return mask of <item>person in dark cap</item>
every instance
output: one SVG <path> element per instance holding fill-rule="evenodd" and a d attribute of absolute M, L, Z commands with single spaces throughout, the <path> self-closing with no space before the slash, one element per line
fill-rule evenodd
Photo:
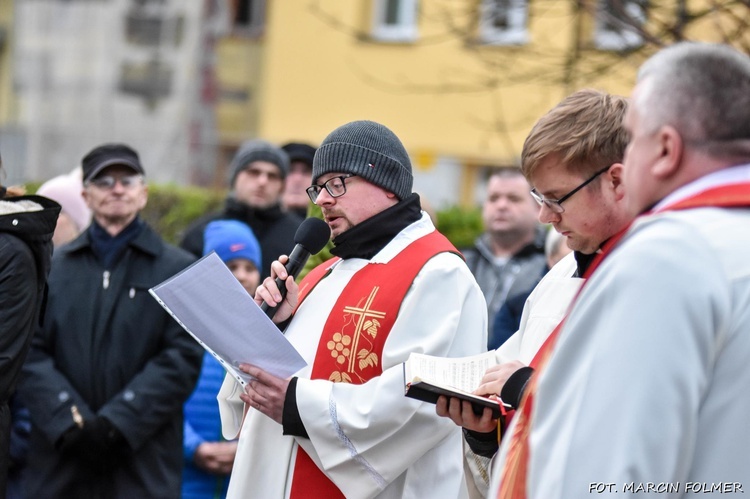
<path fill-rule="evenodd" d="M 271 262 L 280 255 L 288 253 L 293 249 L 296 230 L 303 219 L 294 213 L 283 211 L 281 200 L 286 178 L 289 172 L 289 157 L 285 151 L 266 141 L 257 139 L 245 142 L 239 148 L 229 166 L 231 190 L 222 211 L 202 217 L 189 226 L 181 239 L 180 246 L 198 257 L 202 255 L 204 244 L 204 231 L 207 224 L 214 220 L 229 219 L 238 220 L 248 225 L 260 242 L 263 261 L 260 271 L 262 279 L 269 275 Z"/>
<path fill-rule="evenodd" d="M 310 202 L 306 192 L 307 187 L 311 184 L 313 159 L 317 148 L 305 143 L 291 142 L 282 146 L 282 149 L 289 155 L 290 161 L 290 168 L 287 177 L 282 198 L 282 204 L 287 211 L 294 212 L 304 218 L 306 217 Z"/>
<path fill-rule="evenodd" d="M 26 497 L 63 497 L 118 498 L 146 497 L 179 498 L 182 463 L 182 406 L 194 388 L 201 367 L 202 349 L 149 294 L 148 290 L 188 266 L 195 257 L 163 241 L 138 215 L 148 201 L 143 167 L 137 153 L 125 144 L 105 144 L 94 149 L 82 159 L 83 196 L 93 215 L 93 221 L 81 235 L 55 252 L 49 277 L 49 292 L 44 322 L 35 335 L 18 390 L 32 420 L 25 490 Z"/>
<path fill-rule="evenodd" d="M 371 121 L 356 121 L 341 126 L 328 135 L 314 156 L 312 185 L 306 189 L 311 201 L 319 206 L 332 234 L 334 258 L 315 268 L 297 285 L 284 269 L 285 255 L 272 263 L 273 272 L 256 291 L 255 302 L 278 306 L 272 321 L 287 324 L 285 335 L 309 364 L 292 379 L 280 379 L 253 366 L 241 365 L 241 369 L 256 378 L 244 389 L 226 377 L 219 398 L 225 439 L 236 436 L 243 411 L 247 407 L 227 497 L 460 497 L 465 492 L 461 433 L 453 424 L 435 416 L 434 405 L 404 397 L 403 363 L 413 351 L 448 357 L 475 355 L 486 348 L 487 311 L 482 292 L 457 250 L 435 228 L 412 189 L 413 179 L 410 157 L 398 137 L 385 126 Z M 281 304 L 275 277 L 284 278 L 288 294 Z"/>

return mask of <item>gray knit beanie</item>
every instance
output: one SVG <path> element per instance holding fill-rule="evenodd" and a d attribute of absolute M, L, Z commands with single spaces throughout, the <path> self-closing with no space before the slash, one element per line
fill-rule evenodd
<path fill-rule="evenodd" d="M 412 193 L 413 177 L 410 159 L 402 143 L 394 133 L 383 125 L 370 121 L 354 121 L 337 128 L 324 139 L 314 156 L 312 182 L 317 183 L 318 178 L 324 174 L 333 172 L 352 173 L 395 194 L 401 201 Z"/>
<path fill-rule="evenodd" d="M 229 167 L 230 175 L 230 186 L 233 187 L 237 176 L 239 172 L 245 169 L 251 162 L 258 161 L 266 161 L 275 165 L 279 168 L 282 179 L 286 178 L 289 170 L 290 161 L 286 152 L 280 148 L 264 140 L 257 139 L 247 141 L 242 143 L 231 162 Z"/>

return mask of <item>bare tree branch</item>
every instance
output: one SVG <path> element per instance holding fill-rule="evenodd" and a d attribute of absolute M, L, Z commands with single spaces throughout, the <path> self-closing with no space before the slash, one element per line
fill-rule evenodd
<path fill-rule="evenodd" d="M 470 2 L 457 2 L 453 0 L 432 0 L 420 3 L 421 22 L 431 26 L 431 33 L 421 36 L 413 45 L 420 46 L 456 43 L 477 63 L 475 71 L 447 65 L 424 73 L 375 74 L 355 61 L 348 61 L 349 66 L 360 80 L 382 91 L 394 94 L 469 94 L 486 93 L 491 99 L 494 116 L 490 121 L 473 116 L 466 117 L 479 129 L 500 135 L 508 150 L 513 149 L 507 132 L 513 128 L 503 110 L 500 90 L 515 85 L 531 84 L 570 91 L 620 72 L 625 78 L 633 75 L 633 69 L 660 47 L 676 42 L 690 39 L 688 35 L 699 33 L 704 39 L 719 40 L 750 54 L 750 0 L 710 0 L 699 5 L 681 0 L 570 0 L 570 38 L 565 46 L 559 47 L 543 43 L 533 43 L 520 46 L 486 44 L 479 37 L 481 0 Z M 361 26 L 347 25 L 338 13 L 324 10 L 321 0 L 310 0 L 308 9 L 324 24 L 358 40 L 373 41 L 371 35 Z M 615 50 L 602 50 L 595 44 L 594 31 L 603 27 L 615 34 L 622 33 L 623 45 Z M 556 0 L 536 0 L 528 3 L 527 25 L 556 5 Z"/>

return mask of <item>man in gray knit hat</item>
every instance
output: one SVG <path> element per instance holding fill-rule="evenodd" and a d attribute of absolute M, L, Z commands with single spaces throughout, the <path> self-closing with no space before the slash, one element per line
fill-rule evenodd
<path fill-rule="evenodd" d="M 231 219 L 238 220 L 248 225 L 253 231 L 261 246 L 262 259 L 261 278 L 269 275 L 271 262 L 280 255 L 290 252 L 294 245 L 294 236 L 298 227 L 302 220 L 298 215 L 282 210 L 281 199 L 286 177 L 289 171 L 289 157 L 284 150 L 264 140 L 255 139 L 243 143 L 239 148 L 229 166 L 229 182 L 231 191 L 221 212 L 208 215 L 194 222 L 186 231 L 179 246 L 199 257 L 203 254 L 204 233 L 206 225 L 211 221 L 223 219 Z"/>
<path fill-rule="evenodd" d="M 369 121 L 354 121 L 331 132 L 313 157 L 313 184 L 307 190 L 310 200 L 319 206 L 332 234 L 334 258 L 313 269 L 298 286 L 284 268 L 286 255 L 272 264 L 272 275 L 259 287 L 254 300 L 277 308 L 273 320 L 286 326 L 285 335 L 309 364 L 292 379 L 280 379 L 253 366 L 240 366 L 255 379 L 243 389 L 231 379 L 226 380 L 219 397 L 225 438 L 235 438 L 244 408 L 248 409 L 242 429 L 228 497 L 460 497 L 464 491 L 460 430 L 449 421 L 435 417 L 435 406 L 404 397 L 403 363 L 413 351 L 446 357 L 475 355 L 485 349 L 487 316 L 483 294 L 457 250 L 435 228 L 412 189 L 413 178 L 410 159 L 400 140 L 385 126 Z M 275 278 L 284 279 L 288 294 L 282 302 Z"/>

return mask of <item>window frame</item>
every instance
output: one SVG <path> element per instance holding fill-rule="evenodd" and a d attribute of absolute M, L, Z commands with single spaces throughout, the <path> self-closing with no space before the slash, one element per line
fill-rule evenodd
<path fill-rule="evenodd" d="M 372 0 L 372 16 L 371 37 L 377 41 L 386 42 L 413 42 L 418 39 L 418 0 Z M 398 23 L 390 25 L 386 23 L 386 18 L 389 1 L 393 1 L 398 2 L 397 11 Z"/>
<path fill-rule="evenodd" d="M 479 9 L 479 28 L 478 33 L 480 42 L 487 45 L 520 45 L 528 43 L 529 39 L 528 24 L 528 9 L 529 5 L 527 0 L 507 0 L 507 9 L 505 13 L 508 23 L 508 28 L 501 28 L 495 27 L 493 22 L 495 17 L 492 14 L 495 8 L 502 8 L 498 0 L 482 0 Z"/>
<path fill-rule="evenodd" d="M 231 23 L 233 32 L 239 34 L 251 37 L 259 37 L 264 33 L 266 21 L 266 0 L 235 0 L 235 9 L 232 13 Z M 250 20 L 249 24 L 240 24 L 236 21 L 240 2 L 248 3 Z"/>
<path fill-rule="evenodd" d="M 640 47 L 645 43 L 643 36 L 633 29 L 631 25 L 625 22 L 614 8 L 614 3 L 622 3 L 624 12 L 633 20 L 643 25 L 646 21 L 646 7 L 645 2 L 638 0 L 598 0 L 596 10 L 593 43 L 598 50 L 622 51 Z"/>

